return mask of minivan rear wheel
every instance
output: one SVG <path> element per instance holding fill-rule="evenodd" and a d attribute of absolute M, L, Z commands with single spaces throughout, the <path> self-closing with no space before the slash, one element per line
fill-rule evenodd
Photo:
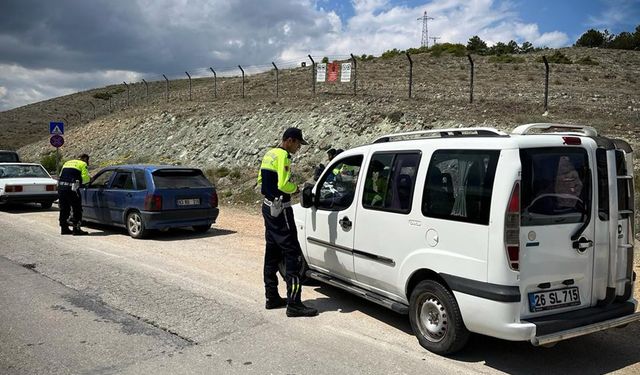
<path fill-rule="evenodd" d="M 143 219 L 141 215 L 138 211 L 132 211 L 127 215 L 126 226 L 129 235 L 133 238 L 139 239 L 144 237 L 148 232 L 145 226 Z"/>
<path fill-rule="evenodd" d="M 411 326 L 421 346 L 432 352 L 442 355 L 450 354 L 462 349 L 469 339 L 469 333 L 464 324 L 459 307 L 452 293 L 439 282 L 431 280 L 424 280 L 417 285 L 411 294 L 409 312 Z"/>

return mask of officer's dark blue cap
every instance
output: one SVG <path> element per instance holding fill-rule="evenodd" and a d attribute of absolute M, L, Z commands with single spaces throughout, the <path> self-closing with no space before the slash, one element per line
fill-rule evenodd
<path fill-rule="evenodd" d="M 303 138 L 301 129 L 293 127 L 289 127 L 291 128 L 286 129 L 283 135 L 282 139 L 285 140 L 289 138 L 300 140 L 301 144 L 306 145 L 308 145 L 307 140 L 306 142 Z"/>

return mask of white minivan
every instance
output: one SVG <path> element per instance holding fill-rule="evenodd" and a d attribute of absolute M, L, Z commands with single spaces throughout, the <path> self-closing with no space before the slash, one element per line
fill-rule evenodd
<path fill-rule="evenodd" d="M 335 286 L 409 316 L 414 333 L 423 347 L 438 354 L 452 353 L 464 347 L 470 332 L 547 347 L 558 341 L 630 323 L 640 318 L 633 295 L 633 257 L 634 199 L 632 149 L 626 141 L 599 136 L 595 129 L 583 125 L 530 124 L 517 127 L 510 134 L 490 128 L 441 129 L 386 135 L 369 144 L 344 151 L 329 164 L 315 185 L 304 188 L 301 202 L 294 210 L 307 276 Z"/>

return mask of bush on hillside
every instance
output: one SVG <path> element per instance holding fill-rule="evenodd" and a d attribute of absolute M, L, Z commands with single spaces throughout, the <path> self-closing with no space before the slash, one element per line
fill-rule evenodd
<path fill-rule="evenodd" d="M 495 55 L 497 56 L 492 56 L 489 58 L 489 62 L 496 63 L 524 63 L 525 59 L 521 57 L 518 57 L 510 55 Z"/>
<path fill-rule="evenodd" d="M 49 152 L 41 156 L 40 163 L 48 172 L 55 174 L 58 174 L 59 171 L 58 168 L 61 168 L 62 163 L 61 162 L 58 166 L 58 154 L 54 151 Z"/>
<path fill-rule="evenodd" d="M 576 61 L 577 64 L 584 65 L 599 65 L 599 63 L 597 61 L 593 60 L 588 56 L 584 57 L 583 57 Z"/>
<path fill-rule="evenodd" d="M 483 41 L 479 36 L 475 35 L 468 40 L 466 48 L 469 53 L 473 53 L 483 55 L 487 53 L 488 49 L 486 42 Z"/>
<path fill-rule="evenodd" d="M 394 49 L 383 52 L 381 56 L 384 59 L 391 58 L 404 54 L 404 51 L 399 50 L 395 48 Z"/>
<path fill-rule="evenodd" d="M 551 55 L 550 55 L 547 59 L 549 63 L 562 64 L 572 64 L 573 62 L 565 55 L 561 52 L 560 51 L 556 51 Z M 543 62 L 542 57 L 538 58 L 538 62 Z"/>
<path fill-rule="evenodd" d="M 440 44 L 437 44 L 428 49 L 433 56 L 439 56 L 443 53 L 448 53 L 458 57 L 462 57 L 466 55 L 467 51 L 466 47 L 461 44 L 444 43 Z"/>

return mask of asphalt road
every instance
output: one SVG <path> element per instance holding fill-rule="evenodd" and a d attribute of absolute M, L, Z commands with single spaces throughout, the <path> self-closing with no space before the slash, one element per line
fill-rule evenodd
<path fill-rule="evenodd" d="M 449 358 L 434 355 L 421 348 L 412 334 L 407 318 L 328 286 L 305 287 L 302 300 L 319 309 L 320 315 L 313 318 L 287 318 L 282 310 L 265 311 L 261 279 L 263 235 L 261 217 L 233 207 L 223 207 L 219 223 L 205 235 L 182 230 L 159 233 L 150 240 L 132 240 L 123 230 L 99 226 L 89 228 L 90 237 L 59 236 L 55 206 L 50 211 L 22 205 L 12 208 L 0 208 L 0 374 L 148 374 L 219 374 L 223 373 L 290 374 L 445 374 L 474 373 L 565 374 L 640 373 L 640 324 L 564 341 L 552 348 L 536 348 L 525 342 L 508 342 L 474 334 L 465 351 Z"/>

